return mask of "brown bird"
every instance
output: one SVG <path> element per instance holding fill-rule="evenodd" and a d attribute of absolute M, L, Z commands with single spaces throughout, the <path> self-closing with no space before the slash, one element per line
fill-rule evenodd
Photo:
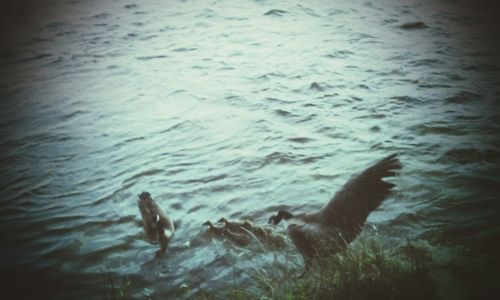
<path fill-rule="evenodd" d="M 248 229 L 249 230 L 254 227 L 253 223 L 252 223 L 248 220 L 234 221 L 230 221 L 223 217 L 216 222 L 219 223 L 223 223 L 225 227 L 232 231 L 239 232 L 248 233 Z"/>
<path fill-rule="evenodd" d="M 248 245 L 251 241 L 251 237 L 245 234 L 234 232 L 228 228 L 215 226 L 209 221 L 207 221 L 201 225 L 204 225 L 209 226 L 209 231 L 219 236 L 226 238 L 231 241 L 240 246 L 244 246 Z"/>
<path fill-rule="evenodd" d="M 369 214 L 379 206 L 389 194 L 395 184 L 384 182 L 383 178 L 395 176 L 397 170 L 402 169 L 399 159 L 393 154 L 379 161 L 359 174 L 352 177 L 333 197 L 321 210 L 311 213 L 293 214 L 285 210 L 280 210 L 277 215 L 270 216 L 269 223 L 276 225 L 283 219 L 288 221 L 288 233 L 304 260 L 305 268 L 303 275 L 309 270 L 313 258 L 332 254 L 346 247 L 360 232 Z"/>
<path fill-rule="evenodd" d="M 239 232 L 250 235 L 255 238 L 264 243 L 273 245 L 275 247 L 279 248 L 283 248 L 287 246 L 286 239 L 283 235 L 278 233 L 272 228 L 260 226 L 253 224 L 250 220 L 234 221 L 229 221 L 225 218 L 221 218 L 217 223 L 224 223 L 225 227 L 234 232 Z"/>
<path fill-rule="evenodd" d="M 142 218 L 142 221 L 148 241 L 153 244 L 160 244 L 160 250 L 157 251 L 156 256 L 158 257 L 165 254 L 168 244 L 175 232 L 175 227 L 172 221 L 152 198 L 148 192 L 144 192 L 139 195 L 138 206 L 140 210 Z"/>

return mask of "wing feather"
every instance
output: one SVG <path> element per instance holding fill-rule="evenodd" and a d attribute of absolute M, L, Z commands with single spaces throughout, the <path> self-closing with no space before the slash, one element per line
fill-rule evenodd
<path fill-rule="evenodd" d="M 353 177 L 338 191 L 324 208 L 319 212 L 323 224 L 337 227 L 343 234 L 346 241 L 350 242 L 359 233 L 369 214 L 379 206 L 390 193 L 395 184 L 382 181 L 383 178 L 395 176 L 397 170 L 401 169 L 401 164 L 395 153 L 379 161 L 365 170 L 361 173 Z"/>

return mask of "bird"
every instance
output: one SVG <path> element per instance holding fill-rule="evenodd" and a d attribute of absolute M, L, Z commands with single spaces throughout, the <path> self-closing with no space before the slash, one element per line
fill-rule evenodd
<path fill-rule="evenodd" d="M 223 225 L 227 228 L 232 231 L 239 232 L 249 232 L 247 231 L 254 227 L 253 223 L 252 222 L 248 220 L 234 221 L 230 221 L 223 217 L 216 222 L 219 223 L 223 223 Z"/>
<path fill-rule="evenodd" d="M 223 223 L 225 227 L 234 232 L 238 232 L 242 233 L 247 234 L 258 240 L 265 243 L 270 244 L 278 248 L 282 248 L 287 245 L 285 237 L 280 234 L 276 233 L 272 228 L 256 225 L 249 220 L 235 221 L 229 221 L 225 218 L 222 218 L 217 221 L 217 223 Z"/>
<path fill-rule="evenodd" d="M 160 244 L 160 249 L 156 253 L 156 257 L 159 257 L 165 254 L 167 247 L 175 232 L 175 227 L 174 223 L 170 218 L 158 205 L 148 192 L 142 192 L 139 196 L 138 205 L 141 215 L 143 225 L 148 241 L 153 244 Z"/>
<path fill-rule="evenodd" d="M 286 210 L 279 210 L 277 214 L 270 217 L 268 223 L 275 225 L 279 224 L 283 219 L 288 221 L 287 231 L 292 241 L 304 260 L 304 272 L 301 276 L 305 275 L 311 267 L 314 258 L 326 256 L 333 254 L 347 247 L 356 237 L 360 232 L 369 214 L 377 208 L 388 196 L 395 185 L 381 179 L 397 175 L 396 171 L 401 170 L 401 164 L 395 153 L 378 161 L 360 173 L 352 176 L 321 210 L 308 213 L 293 214 Z"/>
<path fill-rule="evenodd" d="M 209 231 L 219 236 L 226 238 L 231 241 L 240 246 L 244 246 L 248 245 L 251 241 L 251 237 L 245 234 L 231 231 L 230 229 L 224 226 L 225 227 L 220 227 L 213 225 L 210 221 L 207 221 L 201 225 L 205 225 L 209 227 Z"/>

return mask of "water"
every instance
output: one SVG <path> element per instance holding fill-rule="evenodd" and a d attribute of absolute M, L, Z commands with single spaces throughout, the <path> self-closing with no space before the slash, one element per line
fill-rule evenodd
<path fill-rule="evenodd" d="M 0 57 L 0 164 L 2 293 L 11 298 L 17 295 L 41 297 L 103 299 L 109 282 L 131 281 L 131 296 L 176 297 L 189 290 L 222 288 L 237 279 L 245 286 L 245 276 L 273 257 L 211 240 L 201 223 L 222 218 L 249 218 L 261 224 L 281 207 L 302 211 L 321 207 L 351 175 L 390 153 L 399 153 L 404 168 L 399 177 L 392 180 L 398 186 L 390 198 L 369 217 L 365 232 L 376 234 L 383 243 L 398 244 L 407 239 L 428 241 L 432 246 L 441 297 L 452 299 L 470 299 L 494 295 L 499 262 L 500 204 L 498 199 L 500 148 L 498 99 L 500 95 L 499 35 L 496 9 L 487 2 L 447 1 L 259 1 L 134 1 L 52 0 L 33 4 L 8 2 L 1 13 L 3 36 Z M 146 243 L 136 202 L 139 192 L 148 191 L 180 226 L 164 260 L 152 260 L 157 247 Z"/>

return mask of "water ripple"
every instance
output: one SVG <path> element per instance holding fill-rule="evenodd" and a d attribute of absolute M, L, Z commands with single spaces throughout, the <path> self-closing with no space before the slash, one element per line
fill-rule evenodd
<path fill-rule="evenodd" d="M 88 1 L 76 0 L 59 7 L 53 3 L 19 5 L 27 8 L 12 12 L 7 4 L 1 14 L 7 25 L 1 54 L 0 144 L 0 220 L 1 258 L 12 274 L 49 274 L 67 291 L 53 291 L 49 298 L 95 298 L 97 289 L 105 295 L 106 275 L 133 279 L 137 286 L 136 298 L 191 297 L 200 288 L 227 288 L 227 278 L 245 287 L 252 285 L 248 273 L 285 253 L 260 253 L 210 238 L 201 223 L 222 217 L 247 218 L 262 225 L 282 207 L 299 212 L 320 208 L 350 176 L 386 154 L 398 152 L 404 167 L 395 182 L 397 189 L 369 219 L 363 231 L 383 240 L 425 239 L 434 244 L 450 246 L 449 250 L 468 249 L 471 257 L 481 257 L 487 265 L 494 265 L 494 235 L 498 227 L 498 164 L 500 157 L 498 98 L 499 52 L 493 45 L 500 38 L 493 29 L 498 22 L 478 6 L 468 7 L 463 3 L 380 3 L 363 1 L 271 4 L 265 1 L 216 1 L 194 5 L 184 1 L 158 5 L 158 1 L 106 1 L 92 6 Z M 165 258 L 153 260 L 156 249 L 145 240 L 137 206 L 137 194 L 147 190 L 180 227 Z M 456 267 L 471 265 L 471 258 L 450 259 Z M 24 286 L 24 277 L 16 275 L 17 282 L 5 281 L 7 286 Z M 455 275 L 459 282 L 471 282 L 473 276 Z M 496 274 L 485 269 L 485 283 Z M 22 292 L 6 298 L 28 298 Z M 180 287 L 185 284 L 192 288 L 188 294 Z"/>

